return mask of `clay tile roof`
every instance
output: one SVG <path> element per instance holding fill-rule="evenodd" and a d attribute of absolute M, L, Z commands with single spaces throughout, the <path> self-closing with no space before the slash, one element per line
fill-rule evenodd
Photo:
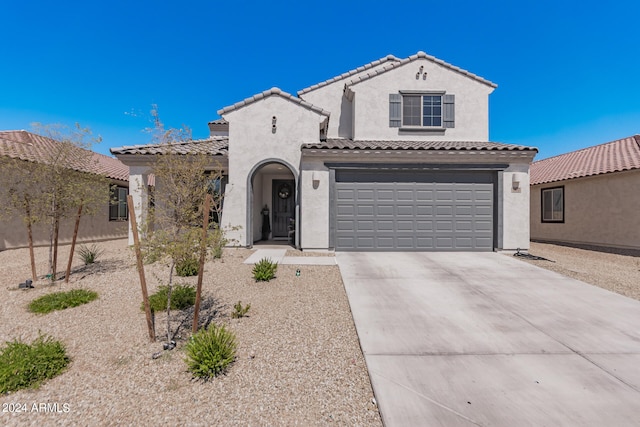
<path fill-rule="evenodd" d="M 228 124 L 228 122 L 222 118 L 220 118 L 209 122 L 208 124 L 214 124 L 221 125 Z"/>
<path fill-rule="evenodd" d="M 357 77 L 346 83 L 349 86 L 369 79 L 376 76 L 387 72 L 393 69 L 409 63 L 421 58 L 426 59 L 454 71 L 476 80 L 491 87 L 496 88 L 496 84 L 459 67 L 453 65 L 427 54 L 422 51 L 417 52 L 417 53 L 397 62 L 392 62 L 381 68 L 379 68 L 368 73 Z"/>
<path fill-rule="evenodd" d="M 370 69 L 386 62 L 398 62 L 401 60 L 393 55 L 387 55 L 387 56 L 364 65 L 357 68 L 344 73 L 340 75 L 324 81 L 303 89 L 297 92 L 297 96 L 301 96 L 307 93 L 335 82 L 352 76 L 363 71 Z"/>
<path fill-rule="evenodd" d="M 491 142 L 467 141 L 385 141 L 363 140 L 355 141 L 348 139 L 329 139 L 318 143 L 311 143 L 303 144 L 302 149 L 332 149 L 355 150 L 450 150 L 463 151 L 467 150 L 472 151 L 496 151 L 500 150 L 513 151 L 537 151 L 537 148 L 524 146 Z"/>
<path fill-rule="evenodd" d="M 213 136 L 205 139 L 185 141 L 168 144 L 154 144 L 127 146 L 116 148 L 111 148 L 111 153 L 115 155 L 134 154 L 146 155 L 165 154 L 170 151 L 176 154 L 209 154 L 215 156 L 228 156 L 228 136 Z"/>
<path fill-rule="evenodd" d="M 6 156 L 32 162 L 41 163 L 45 163 L 49 161 L 49 156 L 56 144 L 61 143 L 46 137 L 22 130 L 17 131 L 0 131 L 0 156 Z M 76 170 L 104 175 L 113 179 L 125 181 L 129 181 L 129 168 L 117 159 L 97 153 L 91 152 L 93 161 L 88 164 L 70 164 L 69 167 Z M 79 147 L 73 148 L 85 152 L 89 151 Z"/>
<path fill-rule="evenodd" d="M 640 169 L 640 135 L 636 135 L 603 144 L 567 153 L 532 163 L 530 170 L 531 185 L 555 182 L 570 179 L 635 169 Z"/>
<path fill-rule="evenodd" d="M 276 87 L 275 87 L 268 90 L 243 100 L 230 106 L 225 107 L 217 111 L 217 114 L 221 115 L 238 109 L 270 96 L 280 96 L 310 110 L 328 117 L 330 113 L 312 104 L 283 91 Z"/>

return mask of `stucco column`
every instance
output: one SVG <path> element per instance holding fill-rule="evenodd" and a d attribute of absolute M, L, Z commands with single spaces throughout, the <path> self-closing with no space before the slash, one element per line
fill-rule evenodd
<path fill-rule="evenodd" d="M 130 166 L 129 177 L 129 192 L 132 196 L 135 212 L 137 224 L 140 227 L 145 225 L 147 217 L 149 202 L 148 180 L 149 170 L 149 166 Z M 129 221 L 129 234 L 128 239 L 129 245 L 133 245 L 133 234 L 131 226 L 131 221 Z"/>

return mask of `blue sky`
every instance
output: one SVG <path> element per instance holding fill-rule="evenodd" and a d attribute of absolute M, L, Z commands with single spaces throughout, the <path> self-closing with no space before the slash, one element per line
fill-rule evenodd
<path fill-rule="evenodd" d="M 162 119 L 168 127 L 189 126 L 197 139 L 208 135 L 207 122 L 217 118 L 216 110 L 275 86 L 291 93 L 392 53 L 403 58 L 421 50 L 499 84 L 490 97 L 490 140 L 539 147 L 538 159 L 640 133 L 640 34 L 637 30 L 640 2 L 633 0 L 603 2 L 555 0 L 417 1 L 371 2 L 342 0 L 306 1 L 125 1 L 27 1 L 2 3 L 0 90 L 0 130 L 29 129 L 32 122 L 72 124 L 78 122 L 102 136 L 103 142 L 93 148 L 107 154 L 110 147 L 149 143 L 151 137 L 142 130 L 150 125 L 149 109 L 157 103 Z"/>

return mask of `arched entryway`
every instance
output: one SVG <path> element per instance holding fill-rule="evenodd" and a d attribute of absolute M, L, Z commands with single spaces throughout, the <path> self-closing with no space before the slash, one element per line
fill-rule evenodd
<path fill-rule="evenodd" d="M 255 165 L 248 177 L 247 190 L 247 234 L 249 243 L 272 241 L 280 243 L 288 243 L 298 248 L 298 237 L 295 232 L 298 212 L 298 176 L 293 166 L 284 161 L 277 159 L 267 159 Z"/>

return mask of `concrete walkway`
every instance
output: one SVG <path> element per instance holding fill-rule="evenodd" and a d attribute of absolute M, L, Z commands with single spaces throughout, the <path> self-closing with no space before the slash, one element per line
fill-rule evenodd
<path fill-rule="evenodd" d="M 336 258 L 331 256 L 286 256 L 287 249 L 270 249 L 258 249 L 243 262 L 246 264 L 254 264 L 264 258 L 272 259 L 270 261 L 283 265 L 337 265 Z"/>
<path fill-rule="evenodd" d="M 385 426 L 636 426 L 640 424 L 640 302 L 598 288 L 496 253 L 340 253 L 336 254 L 378 404 Z"/>

